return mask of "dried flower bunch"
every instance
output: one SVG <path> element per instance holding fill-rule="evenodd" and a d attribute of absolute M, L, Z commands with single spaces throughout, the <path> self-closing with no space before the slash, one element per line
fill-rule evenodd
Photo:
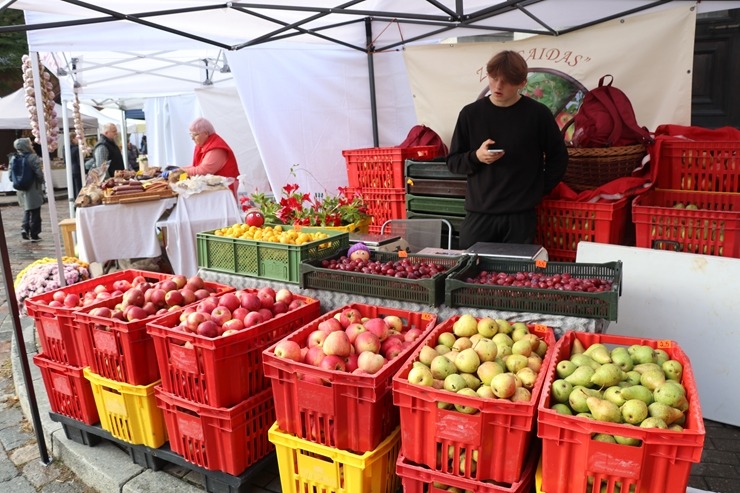
<path fill-rule="evenodd" d="M 14 284 L 20 312 L 24 312 L 25 308 L 24 299 L 57 289 L 61 286 L 58 271 L 57 259 L 47 257 L 35 261 L 22 270 L 16 277 Z M 63 257 L 65 284 L 70 285 L 89 279 L 90 275 L 87 264 L 74 257 Z"/>
<path fill-rule="evenodd" d="M 32 61 L 29 55 L 22 56 L 22 69 L 23 75 L 26 107 L 29 113 L 34 141 L 40 144 L 41 140 L 39 121 L 39 117 L 37 113 L 36 98 L 41 96 L 43 104 L 44 118 L 46 130 L 46 135 L 49 151 L 52 152 L 57 149 L 58 125 L 58 121 L 55 107 L 53 86 L 50 75 L 45 69 L 41 68 L 41 80 L 40 84 L 42 95 L 35 95 Z"/>

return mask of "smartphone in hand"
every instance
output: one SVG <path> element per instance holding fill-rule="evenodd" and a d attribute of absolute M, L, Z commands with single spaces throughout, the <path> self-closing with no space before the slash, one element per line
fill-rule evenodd
<path fill-rule="evenodd" d="M 495 148 L 496 144 L 488 144 L 487 148 L 487 152 L 490 154 L 504 153 L 504 150 L 500 148 Z"/>

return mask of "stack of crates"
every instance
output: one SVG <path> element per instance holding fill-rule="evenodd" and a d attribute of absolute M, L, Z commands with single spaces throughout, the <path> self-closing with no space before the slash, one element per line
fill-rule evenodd
<path fill-rule="evenodd" d="M 372 218 L 368 233 L 379 234 L 384 223 L 390 219 L 406 219 L 404 163 L 406 159 L 420 159 L 431 158 L 436 151 L 436 146 L 418 146 L 405 148 L 398 147 L 368 148 L 341 151 L 346 160 L 347 171 L 350 195 L 358 194 L 362 196 Z"/>
<path fill-rule="evenodd" d="M 302 493 L 307 490 L 328 493 L 397 493 L 400 483 L 394 470 L 400 447 L 399 411 L 393 406 L 392 377 L 416 348 L 421 336 L 373 374 L 333 370 L 279 357 L 275 353 L 276 344 L 263 352 L 264 372 L 271 381 L 277 420 L 269 432 L 269 438 L 276 448 L 282 491 L 286 493 Z M 348 310 L 356 310 L 362 318 L 382 318 L 393 315 L 403 320 L 404 329 L 420 328 L 423 337 L 434 328 L 437 315 L 370 305 L 352 304 L 327 313 L 283 339 L 306 348 L 309 335 L 325 322 Z"/>
<path fill-rule="evenodd" d="M 412 356 L 408 358 L 393 380 L 393 401 L 400 409 L 401 433 L 401 449 L 397 463 L 397 472 L 402 477 L 404 492 L 444 491 L 452 487 L 467 491 L 492 492 L 529 493 L 533 488 L 539 455 L 539 448 L 536 438 L 536 419 L 537 403 L 542 390 L 555 343 L 554 333 L 550 327 L 538 325 L 529 326 L 529 331 L 547 343 L 548 347 L 542 359 L 542 367 L 532 388 L 530 401 L 514 402 L 452 393 L 446 390 L 409 382 L 409 373 L 416 363 L 424 346 L 435 348 L 440 335 L 453 332 L 453 326 L 461 316 L 454 316 L 438 325 L 425 338 Z"/>
<path fill-rule="evenodd" d="M 107 301 L 109 294 L 119 289 L 119 282 L 130 282 L 136 277 L 140 276 L 157 281 L 166 275 L 132 269 L 116 272 L 60 288 L 26 299 L 25 306 L 28 314 L 33 320 L 41 344 L 42 352 L 33 358 L 35 364 L 40 368 L 52 412 L 74 419 L 89 425 L 97 424 L 100 420 L 99 414 L 90 381 L 85 378 L 84 369 L 91 364 L 88 338 L 86 332 L 75 321 L 75 317 L 78 312 L 101 306 Z"/>
<path fill-rule="evenodd" d="M 293 294 L 294 299 L 302 301 L 303 305 L 276 317 L 226 336 L 207 337 L 178 329 L 185 309 L 169 313 L 147 324 L 146 331 L 153 338 L 161 384 L 154 388 L 157 405 L 163 414 L 171 450 L 189 462 L 211 471 L 221 471 L 236 477 L 274 450 L 267 437 L 269 427 L 275 422 L 275 409 L 268 380 L 262 372 L 262 350 L 320 315 L 320 304 L 318 300 Z M 258 289 L 243 289 L 240 293 L 257 293 Z"/>
<path fill-rule="evenodd" d="M 438 218 L 447 220 L 452 225 L 452 248 L 456 250 L 459 246 L 459 234 L 465 214 L 466 175 L 460 175 L 452 173 L 448 170 L 446 161 L 423 161 L 411 159 L 407 159 L 405 163 L 406 185 L 406 214 L 408 218 L 424 219 L 429 218 Z M 447 228 L 443 228 L 443 245 L 447 245 Z"/>
<path fill-rule="evenodd" d="M 740 141 L 705 141 L 665 140 L 661 143 L 658 159 L 658 173 L 656 188 L 635 198 L 632 209 L 632 219 L 635 225 L 636 243 L 638 247 L 665 249 L 691 253 L 740 258 Z"/>

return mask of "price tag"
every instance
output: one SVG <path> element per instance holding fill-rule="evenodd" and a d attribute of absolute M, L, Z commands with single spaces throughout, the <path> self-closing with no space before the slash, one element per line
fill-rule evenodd
<path fill-rule="evenodd" d="M 657 348 L 660 349 L 671 349 L 672 347 L 672 341 L 668 340 L 658 340 L 657 343 Z"/>
<path fill-rule="evenodd" d="M 436 316 L 435 314 L 424 312 L 422 312 L 421 315 L 422 319 L 425 320 L 430 320 Z"/>
<path fill-rule="evenodd" d="M 537 332 L 542 332 L 544 333 L 548 331 L 548 327 L 547 325 L 539 324 L 534 324 L 533 326 L 533 330 Z"/>
<path fill-rule="evenodd" d="M 545 260 L 540 259 L 535 261 L 535 266 L 538 268 L 543 268 L 543 269 L 547 267 L 547 261 Z"/>
<path fill-rule="evenodd" d="M 399 250 L 398 253 L 398 257 L 401 258 L 407 258 L 408 256 L 408 252 L 405 250 Z"/>

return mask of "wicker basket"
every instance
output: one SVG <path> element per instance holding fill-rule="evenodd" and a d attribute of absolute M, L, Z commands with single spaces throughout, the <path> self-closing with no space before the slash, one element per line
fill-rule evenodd
<path fill-rule="evenodd" d="M 569 160 L 567 170 L 563 181 L 575 191 L 579 192 L 596 188 L 618 178 L 630 176 L 633 170 L 639 166 L 646 153 L 646 145 L 641 144 L 637 145 L 599 148 L 584 148 L 568 147 Z"/>

